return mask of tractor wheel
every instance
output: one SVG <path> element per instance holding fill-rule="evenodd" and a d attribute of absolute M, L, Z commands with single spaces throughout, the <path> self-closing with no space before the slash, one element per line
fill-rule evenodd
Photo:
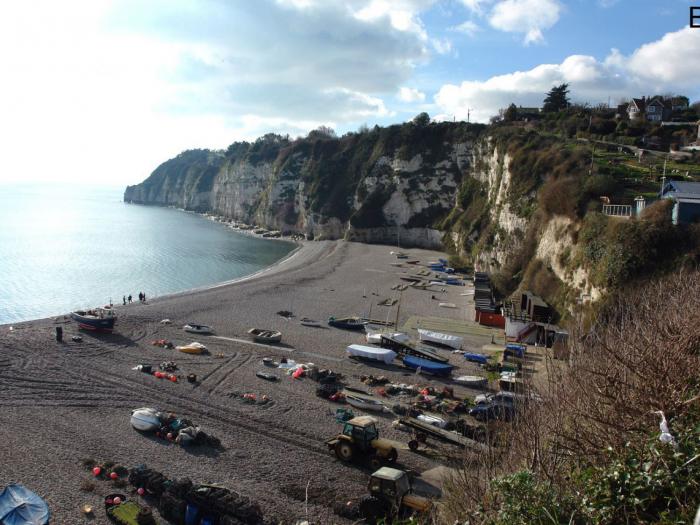
<path fill-rule="evenodd" d="M 374 524 L 379 520 L 386 517 L 388 513 L 388 509 L 386 503 L 381 499 L 371 496 L 365 496 L 360 502 L 359 507 L 361 516 L 370 524 Z"/>
<path fill-rule="evenodd" d="M 419 447 L 419 443 L 416 439 L 409 441 L 408 445 L 410 450 L 415 452 L 418 448 Z"/>
<path fill-rule="evenodd" d="M 389 454 L 386 459 L 386 463 L 392 464 L 396 462 L 398 454 L 396 449 L 392 448 Z"/>
<path fill-rule="evenodd" d="M 382 460 L 377 455 L 370 457 L 369 462 L 369 466 L 375 471 L 382 467 Z"/>
<path fill-rule="evenodd" d="M 344 441 L 341 441 L 335 445 L 335 453 L 337 458 L 343 461 L 348 462 L 353 458 L 353 450 L 352 446 L 348 443 Z"/>

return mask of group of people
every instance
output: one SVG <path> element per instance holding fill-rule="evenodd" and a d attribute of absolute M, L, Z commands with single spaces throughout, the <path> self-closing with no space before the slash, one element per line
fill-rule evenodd
<path fill-rule="evenodd" d="M 130 294 L 127 296 L 123 296 L 123 305 L 127 305 L 127 303 L 132 303 L 132 295 Z M 138 297 L 140 302 L 145 303 L 146 301 L 146 294 L 143 292 L 139 292 Z"/>

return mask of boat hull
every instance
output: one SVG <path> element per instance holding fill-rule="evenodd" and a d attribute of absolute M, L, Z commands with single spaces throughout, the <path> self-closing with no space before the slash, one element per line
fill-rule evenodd
<path fill-rule="evenodd" d="M 117 318 L 114 316 L 102 318 L 95 318 L 86 316 L 76 312 L 71 312 L 70 316 L 78 325 L 82 329 L 91 331 L 112 332 Z"/>

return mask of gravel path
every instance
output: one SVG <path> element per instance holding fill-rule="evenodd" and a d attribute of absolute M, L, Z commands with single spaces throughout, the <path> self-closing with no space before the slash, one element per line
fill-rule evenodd
<path fill-rule="evenodd" d="M 345 358 L 345 346 L 363 341 L 363 335 L 331 328 L 303 328 L 297 320 L 304 316 L 325 321 L 329 315 L 366 314 L 372 302 L 372 317 L 394 319 L 397 309 L 377 306 L 378 301 L 398 294 L 389 287 L 401 283 L 397 274 L 408 270 L 390 265 L 397 262 L 389 247 L 336 241 L 306 243 L 285 261 L 255 276 L 234 283 L 116 308 L 119 318 L 114 335 L 82 333 L 83 342 L 71 342 L 78 328 L 65 317 L 0 326 L 0 436 L 4 453 L 0 465 L 0 488 L 12 481 L 23 483 L 46 499 L 52 510 L 52 524 L 108 523 L 101 506 L 101 498 L 114 490 L 111 482 L 97 481 L 93 492 L 81 491 L 81 485 L 91 479 L 81 460 L 114 461 L 129 467 L 144 463 L 172 477 L 188 477 L 197 482 L 218 482 L 258 501 L 267 517 L 288 524 L 305 515 L 304 492 L 310 481 L 309 516 L 314 523 L 349 523 L 333 513 L 333 504 L 364 495 L 369 470 L 342 464 L 328 453 L 323 441 L 340 430 L 332 415 L 338 406 L 315 397 L 316 383 L 308 379 L 295 380 L 279 372 L 281 380 L 274 384 L 255 377 L 265 356 L 286 357 L 340 371 L 357 387 L 359 374 L 384 374 L 396 381 L 440 385 L 444 383 L 416 376 L 397 366 L 378 368 L 356 363 Z M 151 405 L 192 419 L 223 442 L 224 450 L 187 449 L 139 434 L 129 426 L 130 409 Z M 413 315 L 439 315 L 463 320 L 467 309 L 438 309 L 431 292 L 409 288 L 401 295 L 400 322 Z M 131 370 L 138 363 L 156 364 L 175 359 L 183 374 L 196 373 L 200 381 L 196 384 L 166 381 Z M 209 347 L 210 355 L 194 356 L 152 346 L 149 342 L 162 337 L 179 345 L 196 339 Z M 284 344 L 276 348 L 248 343 L 246 331 L 253 326 L 281 330 Z M 400 450 L 399 466 L 422 471 L 440 464 L 426 456 Z M 187 321 L 213 325 L 217 337 L 188 335 L 180 329 Z M 408 436 L 392 429 L 390 415 L 380 416 L 380 433 L 405 444 Z M 463 287 L 448 287 L 439 299 L 464 306 Z M 245 405 L 235 394 L 250 393 L 270 396 L 266 405 Z M 409 250 L 411 255 L 425 263 L 441 254 L 423 250 Z M 86 502 L 98 509 L 93 519 L 84 518 L 78 509 Z M 474 373 L 477 369 L 451 355 L 460 373 Z M 54 341 L 54 328 L 64 326 L 64 344 Z M 290 309 L 297 317 L 288 321 L 275 313 Z M 172 325 L 159 324 L 164 317 L 172 320 Z"/>

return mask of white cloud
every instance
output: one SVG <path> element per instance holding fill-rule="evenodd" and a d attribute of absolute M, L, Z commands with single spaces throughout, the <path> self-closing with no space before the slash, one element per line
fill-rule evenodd
<path fill-rule="evenodd" d="M 493 2 L 493 0 L 460 0 L 463 5 L 476 14 L 481 15 L 484 11 L 484 6 L 485 6 Z"/>
<path fill-rule="evenodd" d="M 687 27 L 678 31 L 665 34 L 660 40 L 646 44 L 635 51 L 628 62 L 628 69 L 634 74 L 651 83 L 662 85 L 676 85 L 686 87 L 696 87 L 700 78 L 700 31 Z"/>
<path fill-rule="evenodd" d="M 558 21 L 561 7 L 558 0 L 502 0 L 495 5 L 489 16 L 489 22 L 492 27 L 506 32 L 525 33 L 524 41 L 526 44 L 543 42 L 544 38 L 542 31 L 551 27 Z"/>
<path fill-rule="evenodd" d="M 471 37 L 475 36 L 475 34 L 481 30 L 480 26 L 471 20 L 468 20 L 456 26 L 449 28 L 453 31 L 462 33 L 467 35 Z"/>
<path fill-rule="evenodd" d="M 437 53 L 442 55 L 449 54 L 452 50 L 452 42 L 447 38 L 438 38 L 434 39 L 431 39 L 431 43 L 433 47 Z"/>
<path fill-rule="evenodd" d="M 450 84 L 444 85 L 435 96 L 435 102 L 442 113 L 442 119 L 466 119 L 469 108 L 473 120 L 484 122 L 511 103 L 524 106 L 541 106 L 545 93 L 554 86 L 563 83 L 570 83 L 571 97 L 574 102 L 587 102 L 594 104 L 648 94 L 672 92 L 684 93 L 692 98 L 699 95 L 697 80 L 700 76 L 700 34 L 689 28 L 685 28 L 665 35 L 659 40 L 644 45 L 626 57 L 614 48 L 602 62 L 591 56 L 571 55 L 559 64 L 542 64 L 532 69 L 492 77 L 484 81 L 465 81 L 458 85 Z"/>
<path fill-rule="evenodd" d="M 399 91 L 397 96 L 401 101 L 410 103 L 417 102 L 421 102 L 425 100 L 425 93 L 422 92 L 415 88 L 401 87 Z"/>

